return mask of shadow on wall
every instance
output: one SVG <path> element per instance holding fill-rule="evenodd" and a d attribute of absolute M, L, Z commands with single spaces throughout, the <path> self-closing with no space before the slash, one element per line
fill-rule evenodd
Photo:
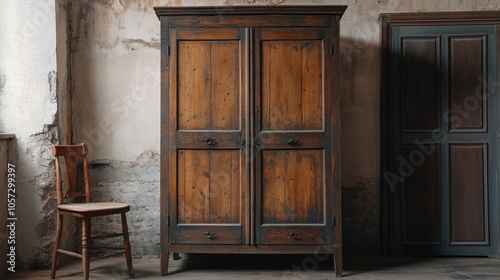
<path fill-rule="evenodd" d="M 380 73 L 381 53 L 380 46 L 369 42 L 350 38 L 340 37 L 340 84 L 341 106 L 341 141 L 342 163 L 342 201 L 343 223 L 343 238 L 344 254 L 349 255 L 379 255 L 381 251 L 381 197 L 379 173 L 380 159 L 380 141 L 379 137 L 380 113 Z M 371 36 L 367 35 L 362 38 L 368 38 Z"/>

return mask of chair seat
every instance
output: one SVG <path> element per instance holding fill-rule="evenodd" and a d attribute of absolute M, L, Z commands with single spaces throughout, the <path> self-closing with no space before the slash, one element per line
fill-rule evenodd
<path fill-rule="evenodd" d="M 128 212 L 130 209 L 130 205 L 122 203 L 104 202 L 91 202 L 87 203 L 71 203 L 58 205 L 57 208 L 60 210 L 78 213 L 85 214 L 97 214 L 100 212 L 104 212 L 108 213 L 110 212 L 115 213 Z"/>

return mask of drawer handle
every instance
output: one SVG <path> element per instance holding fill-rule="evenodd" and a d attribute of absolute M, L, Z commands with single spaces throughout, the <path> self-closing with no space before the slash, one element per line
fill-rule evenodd
<path fill-rule="evenodd" d="M 213 239 L 217 238 L 216 233 L 217 232 L 204 232 L 203 235 L 211 239 Z"/>
<path fill-rule="evenodd" d="M 211 146 L 215 145 L 215 143 L 216 139 L 212 138 L 206 138 L 201 140 L 203 141 L 201 142 L 204 142 Z"/>
<path fill-rule="evenodd" d="M 288 139 L 287 138 L 286 143 L 292 146 L 297 145 L 299 144 L 300 140 L 298 139 L 290 139 L 292 138 Z"/>
<path fill-rule="evenodd" d="M 298 239 L 298 237 L 302 234 L 300 233 L 290 232 L 292 233 L 287 233 L 287 236 L 293 239 Z"/>

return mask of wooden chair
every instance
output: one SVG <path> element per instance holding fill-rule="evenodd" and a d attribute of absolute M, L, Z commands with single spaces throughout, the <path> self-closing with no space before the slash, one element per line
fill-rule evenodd
<path fill-rule="evenodd" d="M 129 275 L 134 277 L 126 216 L 126 213 L 131 209 L 129 204 L 107 202 L 91 202 L 90 189 L 90 183 L 87 159 L 88 149 L 86 144 L 78 145 L 53 145 L 53 152 L 56 159 L 57 191 L 57 233 L 51 273 L 51 278 L 54 279 L 57 265 L 57 260 L 58 254 L 63 254 L 82 259 L 84 279 L 89 279 L 90 251 L 90 247 L 117 250 L 121 251 L 94 259 L 97 259 L 116 256 L 121 254 L 125 254 Z M 63 215 L 68 215 L 75 216 L 82 219 L 82 253 L 80 254 L 60 249 L 61 236 L 63 225 Z M 122 232 L 118 233 L 99 236 L 91 236 L 91 217 L 111 215 L 113 214 L 121 214 L 122 228 Z M 113 238 L 123 236 L 124 242 L 124 247 L 100 246 L 91 246 L 91 241 L 96 239 Z M 85 184 L 85 188 L 84 192 L 77 190 L 77 157 L 83 157 L 83 168 Z M 61 168 L 59 156 L 64 157 L 65 169 L 69 187 L 67 192 L 63 197 L 63 190 L 61 174 Z M 75 197 L 85 197 L 85 203 L 64 203 L 65 199 Z"/>

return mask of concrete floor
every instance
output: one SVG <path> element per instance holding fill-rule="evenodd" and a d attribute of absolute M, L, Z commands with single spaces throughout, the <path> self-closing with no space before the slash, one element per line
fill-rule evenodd
<path fill-rule="evenodd" d="M 160 276 L 159 258 L 141 259 L 133 259 L 136 279 L 183 279 L 198 280 L 240 279 L 244 280 L 279 279 L 284 280 L 315 279 L 319 280 L 336 279 L 332 267 L 333 262 L 331 258 L 321 261 L 313 256 L 303 255 L 213 255 L 189 255 L 185 256 L 181 254 L 184 259 L 177 261 L 170 260 L 168 276 Z M 365 279 L 382 280 L 399 279 L 403 280 L 442 279 L 500 279 L 500 260 L 484 258 L 430 258 L 414 257 L 396 258 L 371 256 L 373 257 L 344 257 L 344 278 L 351 280 Z M 90 279 L 129 279 L 124 258 L 114 258 L 91 262 Z M 83 275 L 81 271 L 81 263 L 76 261 L 57 269 L 57 279 L 81 279 Z M 50 279 L 50 270 L 35 270 L 31 271 L 11 273 L 7 279 Z"/>

